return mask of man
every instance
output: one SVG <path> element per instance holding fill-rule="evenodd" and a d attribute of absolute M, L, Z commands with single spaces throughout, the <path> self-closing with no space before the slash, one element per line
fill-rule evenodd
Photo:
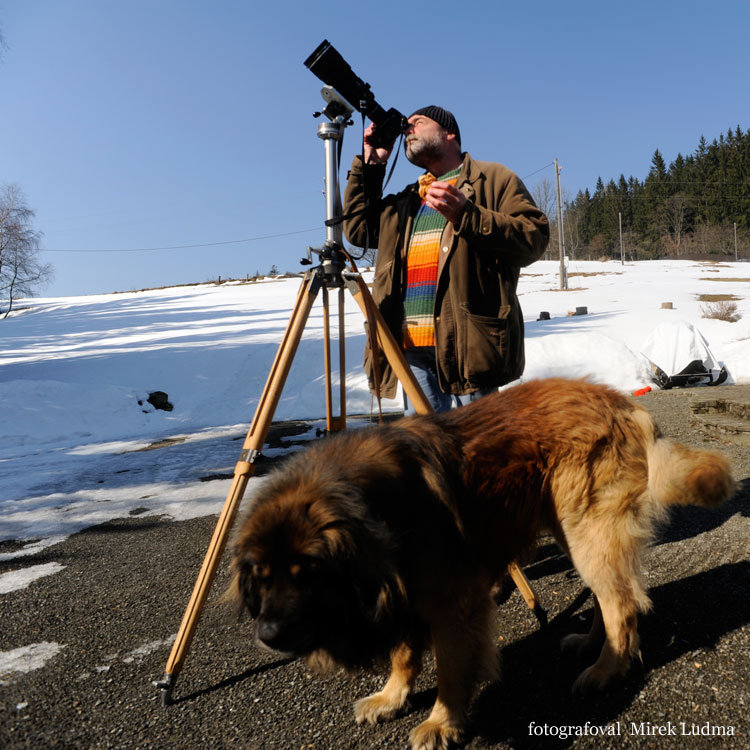
<path fill-rule="evenodd" d="M 494 390 L 520 376 L 524 368 L 523 319 L 516 292 L 520 269 L 542 256 L 549 239 L 548 219 L 536 206 L 521 180 L 504 165 L 474 160 L 461 150 L 460 130 L 453 114 L 438 106 L 428 106 L 411 114 L 405 134 L 405 153 L 409 161 L 436 177 L 421 200 L 416 182 L 398 193 L 381 197 L 385 168 L 392 148 L 374 148 L 368 143 L 374 127 L 366 129 L 363 154 L 354 157 L 345 192 L 343 215 L 353 215 L 343 223 L 347 239 L 356 246 L 378 248 L 372 295 L 393 335 L 404 345 L 406 359 L 435 411 L 443 411 Z M 392 399 L 396 393 L 396 378 L 386 361 L 381 358 L 381 395 Z M 367 350 L 364 365 L 374 391 L 372 354 Z"/>

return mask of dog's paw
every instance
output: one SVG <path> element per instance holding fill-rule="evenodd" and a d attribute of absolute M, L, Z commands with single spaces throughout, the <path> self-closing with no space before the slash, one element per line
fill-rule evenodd
<path fill-rule="evenodd" d="M 402 693 L 394 694 L 384 691 L 373 694 L 357 701 L 354 706 L 355 718 L 358 724 L 366 723 L 374 724 L 378 722 L 390 719 L 397 715 L 407 702 L 408 690 Z"/>
<path fill-rule="evenodd" d="M 462 733 L 461 729 L 433 719 L 428 719 L 415 728 L 411 733 L 410 738 L 412 750 L 448 750 L 452 745 L 459 744 L 462 739 Z"/>

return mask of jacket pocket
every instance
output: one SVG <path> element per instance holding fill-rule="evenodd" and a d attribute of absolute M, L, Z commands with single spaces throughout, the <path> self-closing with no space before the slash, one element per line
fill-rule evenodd
<path fill-rule="evenodd" d="M 508 319 L 511 309 L 511 305 L 501 306 L 497 317 L 473 314 L 469 310 L 467 305 L 463 305 L 464 329 L 461 369 L 463 376 L 471 385 L 479 387 L 498 384 L 502 379 L 507 368 L 508 346 Z"/>

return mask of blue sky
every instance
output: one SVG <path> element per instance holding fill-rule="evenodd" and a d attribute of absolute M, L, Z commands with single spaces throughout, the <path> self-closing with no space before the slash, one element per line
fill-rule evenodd
<path fill-rule="evenodd" d="M 36 214 L 35 227 L 43 233 L 44 258 L 55 266 L 55 281 L 42 291 L 47 296 L 121 291 L 267 272 L 272 266 L 296 272 L 306 247 L 323 242 L 323 148 L 311 113 L 321 107 L 320 82 L 302 63 L 324 38 L 329 40 L 372 89 L 379 103 L 405 112 L 433 103 L 452 109 L 460 124 L 464 148 L 476 158 L 502 162 L 522 176 L 531 190 L 543 177 L 554 181 L 554 158 L 562 164 L 562 189 L 571 197 L 602 179 L 646 175 L 656 147 L 668 161 L 693 152 L 702 134 L 710 141 L 734 127 L 750 128 L 746 49 L 750 4 L 743 0 L 714 3 L 685 1 L 581 2 L 390 2 L 243 2 L 227 0 L 0 0 L 0 27 L 6 43 L 0 64 L 3 115 L 0 119 L 0 184 L 18 183 Z M 362 135 L 359 122 L 346 133 L 341 179 Z M 391 187 L 399 188 L 419 175 L 401 154 Z"/>

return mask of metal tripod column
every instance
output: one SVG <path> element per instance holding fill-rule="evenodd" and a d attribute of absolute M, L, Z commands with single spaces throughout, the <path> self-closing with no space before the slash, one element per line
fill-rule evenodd
<path fill-rule="evenodd" d="M 324 247 L 319 251 L 321 256 L 321 266 L 327 282 L 323 284 L 322 294 L 324 310 L 324 330 L 326 397 L 326 426 L 329 433 L 346 429 L 345 362 L 344 298 L 341 274 L 345 267 L 344 256 L 341 251 L 343 244 L 343 233 L 341 221 L 330 221 L 341 216 L 342 210 L 338 177 L 338 145 L 341 141 L 345 123 L 340 117 L 333 121 L 320 123 L 317 129 L 317 135 L 324 143 L 325 175 L 326 239 Z M 338 318 L 339 364 L 340 385 L 339 390 L 339 417 L 333 416 L 333 399 L 331 379 L 329 283 L 331 287 L 338 287 Z"/>
<path fill-rule="evenodd" d="M 255 464 L 263 445 L 313 304 L 321 285 L 321 281 L 317 271 L 308 271 L 298 293 L 294 309 L 271 369 L 234 472 L 233 481 L 223 507 L 168 660 L 163 680 L 153 684 L 161 690 L 162 705 L 170 704 L 174 684 L 188 653 L 200 616 L 214 579 L 234 521 L 247 485 L 255 470 Z"/>

